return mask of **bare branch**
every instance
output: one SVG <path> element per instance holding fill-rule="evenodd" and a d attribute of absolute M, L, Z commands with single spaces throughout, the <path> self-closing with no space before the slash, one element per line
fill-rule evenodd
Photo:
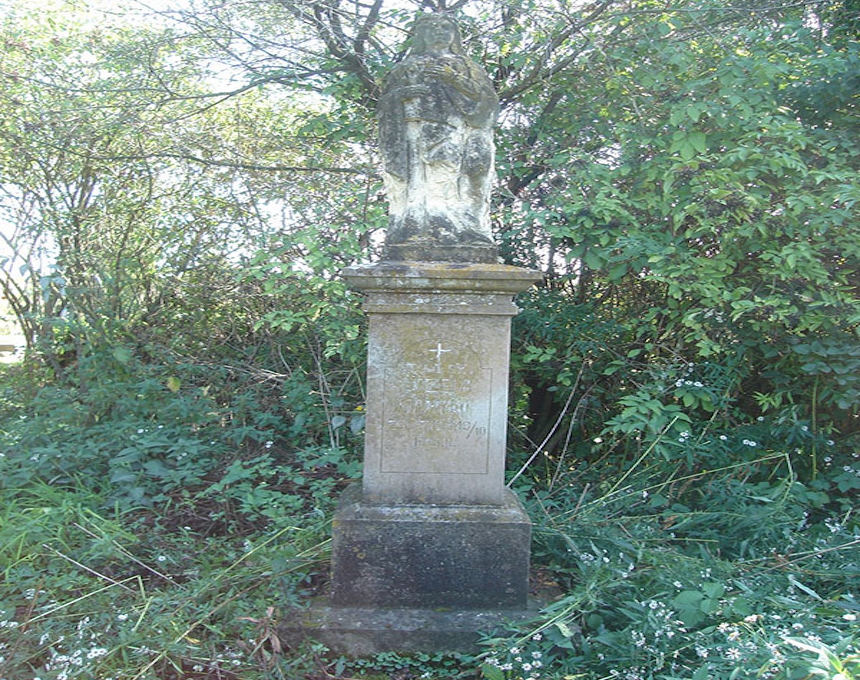
<path fill-rule="evenodd" d="M 218 167 L 265 172 L 314 172 L 348 174 L 378 178 L 378 173 L 367 168 L 351 168 L 331 166 L 310 166 L 268 165 L 213 159 L 208 159 L 186 153 L 157 152 L 152 154 L 138 155 L 129 155 L 125 154 L 100 158 L 100 160 L 139 160 L 157 158 L 169 158 L 188 161 L 211 167 Z"/>
<path fill-rule="evenodd" d="M 571 26 L 560 32 L 551 39 L 544 49 L 534 65 L 518 84 L 499 93 L 500 100 L 509 101 L 531 88 L 548 76 L 563 70 L 580 55 L 585 46 L 576 51 L 554 66 L 551 70 L 547 71 L 546 66 L 555 51 L 575 33 L 579 32 L 586 26 L 596 21 L 616 0 L 604 0 L 583 20 Z"/>

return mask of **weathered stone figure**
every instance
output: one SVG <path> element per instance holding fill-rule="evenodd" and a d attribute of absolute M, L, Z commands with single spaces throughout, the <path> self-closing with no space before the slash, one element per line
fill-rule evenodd
<path fill-rule="evenodd" d="M 389 259 L 450 261 L 495 262 L 495 250 L 489 223 L 489 195 L 492 183 L 494 150 L 492 129 L 498 114 L 498 100 L 486 71 L 465 55 L 457 25 L 451 18 L 436 14 L 427 14 L 417 19 L 411 53 L 404 62 L 393 69 L 386 80 L 379 108 L 380 138 L 390 215 L 387 243 Z"/>

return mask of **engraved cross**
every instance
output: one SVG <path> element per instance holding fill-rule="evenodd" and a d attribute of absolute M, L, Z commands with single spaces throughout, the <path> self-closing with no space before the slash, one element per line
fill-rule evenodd
<path fill-rule="evenodd" d="M 436 355 L 436 371 L 441 371 L 441 360 L 442 354 L 448 352 L 453 351 L 449 349 L 443 349 L 441 342 L 437 342 L 436 348 L 428 350 Z"/>

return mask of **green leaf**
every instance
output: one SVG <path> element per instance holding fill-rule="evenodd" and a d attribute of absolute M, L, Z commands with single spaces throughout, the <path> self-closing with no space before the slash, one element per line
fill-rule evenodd
<path fill-rule="evenodd" d="M 697 122 L 701 116 L 702 110 L 698 104 L 692 104 L 686 108 L 686 113 L 687 115 L 693 122 Z"/>
<path fill-rule="evenodd" d="M 598 270 L 602 268 L 603 262 L 599 256 L 592 250 L 589 250 L 585 252 L 583 260 L 587 267 L 593 270 Z"/>
<path fill-rule="evenodd" d="M 355 435 L 359 434 L 361 430 L 365 427 L 366 420 L 366 416 L 363 414 L 353 415 L 350 419 L 350 431 Z"/>
<path fill-rule="evenodd" d="M 564 638 L 572 638 L 573 632 L 569 626 L 565 622 L 561 621 L 553 623 Z"/>
<path fill-rule="evenodd" d="M 677 605 L 693 605 L 698 606 L 701 601 L 704 597 L 703 593 L 695 590 L 684 590 L 679 593 L 673 598 L 673 602 Z"/>
<path fill-rule="evenodd" d="M 712 582 L 707 583 L 703 584 L 702 588 L 709 598 L 713 599 L 717 599 L 721 597 L 725 594 L 725 588 L 722 583 Z"/>
<path fill-rule="evenodd" d="M 710 677 L 710 669 L 708 665 L 704 665 L 695 671 L 690 680 L 708 680 Z"/>
<path fill-rule="evenodd" d="M 145 463 L 143 467 L 147 474 L 151 476 L 160 478 L 170 475 L 171 470 L 164 465 L 161 461 L 156 459 L 157 460 L 150 460 Z"/>
<path fill-rule="evenodd" d="M 623 278 L 623 276 L 627 273 L 628 269 L 628 264 L 623 262 L 612 266 L 609 269 L 608 274 L 608 278 L 611 282 L 615 282 Z"/>
<path fill-rule="evenodd" d="M 115 470 L 111 473 L 110 480 L 111 484 L 124 484 L 136 481 L 138 477 L 137 474 L 125 468 L 120 468 Z"/>
<path fill-rule="evenodd" d="M 683 139 L 678 145 L 677 149 L 681 156 L 683 160 L 688 161 L 695 157 L 696 152 L 694 146 L 687 139 Z"/>
<path fill-rule="evenodd" d="M 705 614 L 710 614 L 719 609 L 720 604 L 719 600 L 711 599 L 704 599 L 700 604 L 700 611 Z"/>
<path fill-rule="evenodd" d="M 483 663 L 481 666 L 481 673 L 486 680 L 505 680 L 505 674 L 501 669 L 488 663 Z"/>
<path fill-rule="evenodd" d="M 697 132 L 691 132 L 688 137 L 689 142 L 697 153 L 703 153 L 707 150 L 706 140 L 706 136 L 704 133 L 696 131 Z"/>
<path fill-rule="evenodd" d="M 128 364 L 131 360 L 133 356 L 131 352 L 127 348 L 123 347 L 115 347 L 112 352 L 113 357 L 121 364 Z"/>

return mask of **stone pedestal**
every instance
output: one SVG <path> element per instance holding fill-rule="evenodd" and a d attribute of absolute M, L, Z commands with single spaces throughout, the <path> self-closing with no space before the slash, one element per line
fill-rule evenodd
<path fill-rule="evenodd" d="M 529 288 L 540 276 L 534 272 L 504 265 L 424 262 L 386 262 L 379 265 L 346 269 L 342 274 L 352 287 L 365 293 L 369 325 L 366 427 L 363 482 L 346 491 L 333 520 L 331 601 L 313 609 L 303 617 L 305 633 L 349 654 L 394 650 L 464 649 L 477 640 L 477 633 L 503 621 L 526 618 L 531 525 L 517 498 L 504 486 L 510 328 L 511 317 L 517 312 L 512 295 Z"/>
<path fill-rule="evenodd" d="M 526 610 L 531 532 L 529 520 L 512 492 L 507 491 L 503 504 L 497 506 L 475 505 L 436 505 L 368 504 L 361 498 L 361 490 L 357 485 L 345 492 L 334 519 L 332 534 L 332 581 L 331 602 L 332 606 L 479 609 Z"/>
<path fill-rule="evenodd" d="M 342 276 L 354 287 L 366 293 L 365 310 L 369 316 L 366 432 L 363 483 L 365 503 L 470 504 L 502 505 L 503 501 L 511 318 L 517 311 L 511 297 L 535 283 L 535 272 L 501 265 L 426 263 L 389 263 L 371 267 L 346 269 Z"/>

